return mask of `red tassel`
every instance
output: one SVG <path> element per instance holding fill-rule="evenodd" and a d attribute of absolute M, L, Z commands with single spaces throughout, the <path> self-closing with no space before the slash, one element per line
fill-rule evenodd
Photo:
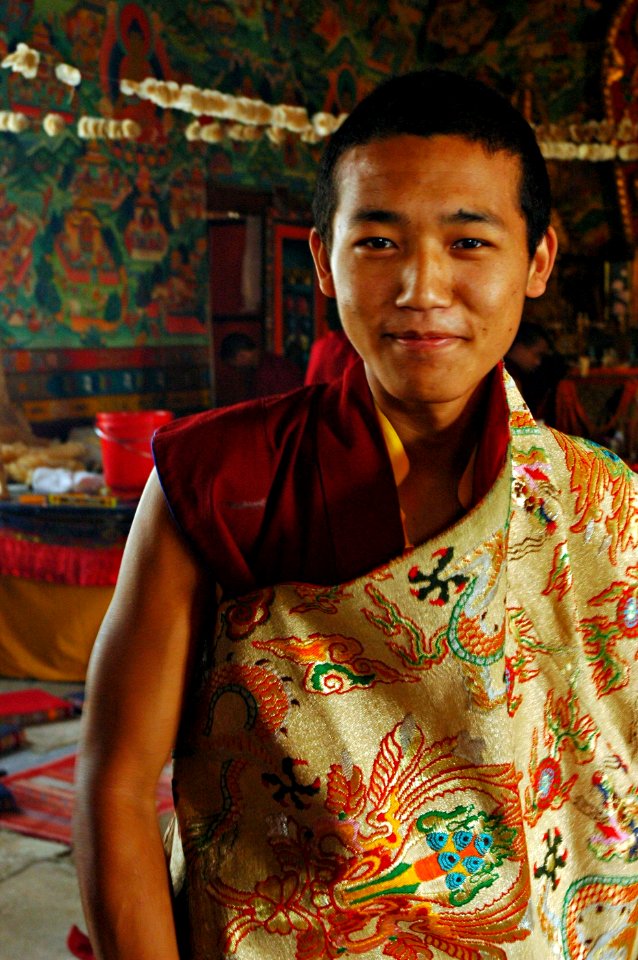
<path fill-rule="evenodd" d="M 67 946 L 71 954 L 81 960 L 95 960 L 89 939 L 75 924 L 70 929 L 67 939 Z"/>

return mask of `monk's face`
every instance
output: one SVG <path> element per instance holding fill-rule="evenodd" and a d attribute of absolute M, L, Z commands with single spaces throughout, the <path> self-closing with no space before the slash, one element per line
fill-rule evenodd
<path fill-rule="evenodd" d="M 422 137 L 401 135 L 353 148 L 342 156 L 336 172 L 339 198 L 334 218 L 332 248 L 328 251 L 313 231 L 311 243 L 323 293 L 336 298 L 343 327 L 365 363 L 368 381 L 380 406 L 446 404 L 452 416 L 461 411 L 478 386 L 511 346 L 521 317 L 525 296 L 536 297 L 543 293 L 555 256 L 555 235 L 550 229 L 530 261 L 525 220 L 520 204 L 520 160 L 502 151 L 489 155 L 482 146 L 457 136 Z"/>

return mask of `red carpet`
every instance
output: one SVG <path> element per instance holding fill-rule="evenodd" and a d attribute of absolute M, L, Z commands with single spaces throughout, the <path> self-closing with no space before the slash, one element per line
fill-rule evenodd
<path fill-rule="evenodd" d="M 52 721 L 60 720 L 76 715 L 78 711 L 75 705 L 70 701 L 36 688 L 29 688 L 0 693 L 0 721 L 4 724 L 34 725 Z"/>
<path fill-rule="evenodd" d="M 0 783 L 9 790 L 18 809 L 16 813 L 6 812 L 0 814 L 0 826 L 30 836 L 72 845 L 72 815 L 75 789 L 74 782 L 75 754 L 2 778 Z M 171 777 L 170 765 L 166 766 L 158 785 L 157 798 L 158 814 L 172 810 Z"/>

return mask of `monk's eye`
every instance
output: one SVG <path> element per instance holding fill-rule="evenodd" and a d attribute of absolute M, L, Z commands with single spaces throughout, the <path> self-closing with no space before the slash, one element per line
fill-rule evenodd
<path fill-rule="evenodd" d="M 473 250 L 480 249 L 488 245 L 486 241 L 476 238 L 463 238 L 454 242 L 453 247 L 454 249 Z"/>
<path fill-rule="evenodd" d="M 363 247 L 374 250 L 382 250 L 391 249 L 394 245 L 392 241 L 387 238 L 381 237 L 368 237 L 358 242 L 357 246 Z"/>

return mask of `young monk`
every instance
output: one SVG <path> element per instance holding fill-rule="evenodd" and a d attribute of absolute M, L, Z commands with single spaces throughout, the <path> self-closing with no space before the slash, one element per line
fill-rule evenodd
<path fill-rule="evenodd" d="M 547 173 L 532 131 L 511 105 L 485 86 L 446 72 L 425 71 L 390 80 L 362 101 L 330 141 L 319 172 L 311 246 L 322 291 L 336 299 L 343 327 L 361 358 L 339 381 L 175 422 L 159 431 L 154 442 L 156 464 L 130 534 L 118 587 L 92 657 L 78 781 L 77 858 L 91 938 L 98 960 L 311 960 L 315 958 L 528 958 L 633 957 L 638 949 L 638 684 L 635 661 L 638 636 L 636 478 L 616 457 L 598 447 L 536 426 L 501 363 L 516 334 L 525 299 L 543 294 L 556 254 Z M 173 748 L 176 818 L 168 868 L 154 808 L 155 781 Z"/>

